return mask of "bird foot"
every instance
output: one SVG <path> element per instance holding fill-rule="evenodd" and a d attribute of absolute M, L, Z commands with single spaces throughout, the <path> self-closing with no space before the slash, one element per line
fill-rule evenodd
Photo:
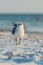
<path fill-rule="evenodd" d="M 20 43 L 18 44 L 17 42 L 16 45 L 20 45 Z"/>
<path fill-rule="evenodd" d="M 18 45 L 17 42 L 16 45 Z"/>

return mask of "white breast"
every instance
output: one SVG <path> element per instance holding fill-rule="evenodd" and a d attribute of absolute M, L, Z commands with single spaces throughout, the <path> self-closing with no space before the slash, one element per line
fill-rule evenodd
<path fill-rule="evenodd" d="M 23 26 L 17 26 L 16 31 L 14 35 L 15 38 L 22 38 L 24 35 L 24 30 Z"/>

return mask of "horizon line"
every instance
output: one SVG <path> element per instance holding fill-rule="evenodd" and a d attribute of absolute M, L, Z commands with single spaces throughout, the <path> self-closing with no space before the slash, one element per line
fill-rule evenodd
<path fill-rule="evenodd" d="M 43 13 L 0 13 L 0 15 L 39 15 L 37 16 L 42 15 L 43 15 Z"/>

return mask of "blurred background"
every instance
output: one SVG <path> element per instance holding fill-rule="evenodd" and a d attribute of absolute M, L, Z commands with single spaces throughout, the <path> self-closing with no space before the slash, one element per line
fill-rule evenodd
<path fill-rule="evenodd" d="M 13 26 L 12 24 L 13 22 L 17 22 L 17 23 L 21 21 L 24 22 L 25 26 L 25 31 L 28 32 L 42 32 L 43 34 L 43 6 L 42 8 L 43 4 L 43 0 L 17 0 L 19 1 L 15 0 L 0 0 L 0 30 L 12 30 Z"/>
<path fill-rule="evenodd" d="M 12 30 L 13 26 L 13 22 L 17 22 L 16 23 L 20 22 L 24 22 L 26 31 L 29 32 L 29 31 L 32 32 L 32 31 L 35 32 L 43 32 L 43 15 L 39 14 L 0 14 L 0 30 Z"/>

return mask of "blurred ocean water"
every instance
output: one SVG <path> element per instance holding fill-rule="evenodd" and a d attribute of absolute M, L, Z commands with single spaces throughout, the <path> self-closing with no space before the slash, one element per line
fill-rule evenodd
<path fill-rule="evenodd" d="M 38 32 L 36 31 L 41 32 L 43 32 L 43 15 L 39 14 L 0 14 L 0 29 L 12 29 L 13 27 L 12 23 L 15 21 L 16 22 L 20 22 L 21 21 L 25 23 L 26 31 L 33 31 Z"/>

